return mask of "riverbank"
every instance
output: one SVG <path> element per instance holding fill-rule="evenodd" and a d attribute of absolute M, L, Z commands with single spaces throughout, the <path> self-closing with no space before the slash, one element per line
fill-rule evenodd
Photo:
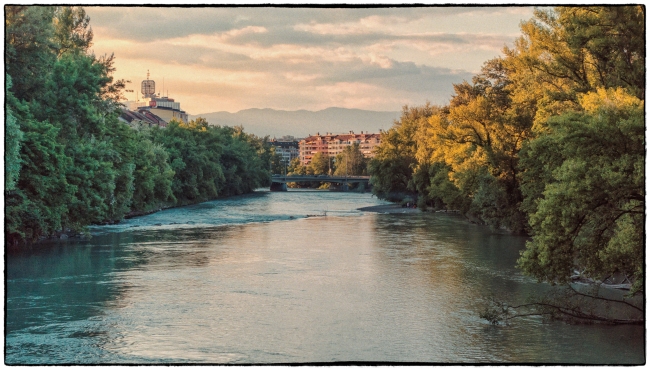
<path fill-rule="evenodd" d="M 88 224 L 79 229 L 71 229 L 59 230 L 49 235 L 42 236 L 38 239 L 33 241 L 14 244 L 6 244 L 7 251 L 19 251 L 25 248 L 38 248 L 42 246 L 46 246 L 63 240 L 73 242 L 90 239 L 91 235 L 88 231 L 89 227 L 117 225 L 127 220 L 155 214 L 162 211 L 190 206 L 218 200 L 236 199 L 239 197 L 246 197 L 259 192 L 255 190 L 254 191 L 241 194 L 231 195 L 225 195 L 214 198 L 197 201 L 187 201 L 176 204 L 171 204 L 161 205 L 155 209 L 144 211 L 130 211 L 124 215 L 121 219 L 109 220 Z"/>
<path fill-rule="evenodd" d="M 358 211 L 380 213 L 421 213 L 422 211 L 417 208 L 409 208 L 403 207 L 398 204 L 386 204 L 388 205 L 383 205 L 364 207 L 357 209 Z"/>

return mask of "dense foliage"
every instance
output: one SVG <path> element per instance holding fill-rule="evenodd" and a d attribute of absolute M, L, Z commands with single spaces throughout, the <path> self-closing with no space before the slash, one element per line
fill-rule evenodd
<path fill-rule="evenodd" d="M 79 7 L 7 6 L 5 40 L 6 84 L 5 187 L 5 235 L 7 245 L 16 245 L 72 230 L 78 231 L 93 223 L 117 222 L 127 215 L 147 212 L 170 206 L 192 203 L 224 196 L 246 193 L 269 182 L 270 145 L 267 139 L 243 133 L 241 128 L 211 127 L 202 119 L 187 123 L 171 122 L 167 128 L 130 127 L 118 120 L 123 81 L 113 79 L 113 56 L 95 56 L 89 52 L 93 36 L 85 10 Z"/>
<path fill-rule="evenodd" d="M 394 194 L 416 193 L 420 207 L 458 210 L 474 221 L 515 232 L 528 234 L 532 237 L 518 263 L 524 272 L 551 283 L 563 283 L 577 275 L 599 281 L 615 273 L 634 283 L 632 292 L 643 292 L 645 184 L 644 170 L 645 148 L 644 104 L 645 88 L 645 15 L 643 6 L 591 6 L 587 7 L 560 7 L 536 11 L 533 19 L 521 25 L 522 34 L 511 49 L 506 48 L 502 57 L 487 61 L 472 81 L 454 85 L 454 94 L 447 106 L 405 107 L 401 119 L 384 134 L 370 167 L 375 194 L 388 200 Z"/>

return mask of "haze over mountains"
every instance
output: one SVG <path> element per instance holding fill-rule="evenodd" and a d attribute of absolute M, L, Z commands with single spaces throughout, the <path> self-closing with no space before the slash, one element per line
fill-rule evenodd
<path fill-rule="evenodd" d="M 225 126 L 243 126 L 245 132 L 260 136 L 281 137 L 285 135 L 291 135 L 295 137 L 305 137 L 311 134 L 330 132 L 336 134 L 342 133 L 366 131 L 373 133 L 378 133 L 380 129 L 387 130 L 392 126 L 394 121 L 400 117 L 401 112 L 397 111 L 391 112 L 363 110 L 331 107 L 320 111 L 311 111 L 305 110 L 289 111 L 269 109 L 247 109 L 232 113 L 226 111 L 191 115 L 190 119 L 201 117 L 205 118 L 210 124 Z"/>

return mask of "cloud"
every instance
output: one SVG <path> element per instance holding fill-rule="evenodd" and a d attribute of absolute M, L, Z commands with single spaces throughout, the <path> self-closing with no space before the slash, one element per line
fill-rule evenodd
<path fill-rule="evenodd" d="M 86 7 L 95 35 L 93 50 L 98 54 L 115 52 L 117 77 L 140 81 L 149 69 L 159 85 L 162 77 L 187 112 L 194 113 L 221 110 L 233 111 L 252 107 L 284 109 L 322 109 L 330 106 L 382 110 L 398 110 L 404 104 L 431 102 L 444 105 L 453 91 L 453 84 L 470 79 L 486 60 L 499 55 L 504 45 L 511 43 L 518 34 L 518 24 L 532 13 L 532 7 L 413 7 L 367 8 L 195 7 Z"/>
<path fill-rule="evenodd" d="M 86 11 L 91 18 L 91 24 L 94 29 L 102 33 L 109 33 L 113 38 L 143 42 L 147 42 L 194 34 L 224 32 L 233 28 L 233 19 L 226 16 L 228 9 L 211 8 L 208 12 L 201 8 L 146 7 L 85 7 Z"/>
<path fill-rule="evenodd" d="M 430 28 L 434 27 L 442 20 L 453 19 L 460 26 L 453 31 L 461 31 L 465 25 L 464 20 L 469 20 L 473 23 L 477 20 L 481 20 L 483 26 L 495 25 L 502 28 L 506 26 L 517 29 L 519 21 L 506 23 L 495 21 L 494 17 L 518 19 L 532 13 L 532 7 L 408 7 L 344 9 L 330 8 L 234 7 L 163 7 L 138 6 L 134 7 L 85 7 L 86 11 L 91 17 L 93 27 L 109 30 L 116 38 L 129 40 L 148 41 L 180 37 L 196 34 L 214 34 L 244 28 L 251 26 L 277 30 L 286 29 L 307 32 L 320 29 L 322 34 L 341 34 L 340 30 L 355 30 L 358 34 L 361 30 L 404 29 L 405 25 L 417 25 L 421 28 L 423 23 Z M 282 37 L 288 37 L 287 33 L 281 34 Z"/>

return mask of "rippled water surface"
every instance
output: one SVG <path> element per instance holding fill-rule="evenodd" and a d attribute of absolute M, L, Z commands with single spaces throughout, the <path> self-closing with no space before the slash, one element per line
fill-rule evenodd
<path fill-rule="evenodd" d="M 161 363 L 292 363 L 344 361 L 474 363 L 486 362 L 607 364 L 645 363 L 643 326 L 579 326 L 544 321 L 536 317 L 523 318 L 507 326 L 491 326 L 477 315 L 489 296 L 498 296 L 518 303 L 546 288 L 523 276 L 513 267 L 525 238 L 491 233 L 488 229 L 465 222 L 461 217 L 444 214 L 378 214 L 355 211 L 360 207 L 384 203 L 366 194 L 292 191 L 284 193 L 265 192 L 165 211 L 126 221 L 118 225 L 92 228 L 92 240 L 61 243 L 6 256 L 6 364 Z M 324 214 L 328 217 L 305 217 Z"/>

